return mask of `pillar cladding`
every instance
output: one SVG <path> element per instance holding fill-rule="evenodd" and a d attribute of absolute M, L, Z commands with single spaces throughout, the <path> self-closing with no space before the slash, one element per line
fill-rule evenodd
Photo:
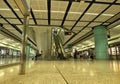
<path fill-rule="evenodd" d="M 97 26 L 95 26 L 93 32 L 94 30 L 94 37 L 95 47 L 95 51 L 96 59 L 109 59 L 108 52 L 108 45 L 107 34 L 107 30 L 105 26 L 101 25 Z"/>

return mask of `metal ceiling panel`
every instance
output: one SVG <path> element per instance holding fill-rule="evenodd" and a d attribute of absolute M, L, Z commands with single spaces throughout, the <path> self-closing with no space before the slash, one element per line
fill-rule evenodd
<path fill-rule="evenodd" d="M 17 18 L 16 17 L 11 11 L 12 10 L 7 9 L 9 10 L 0 10 L 0 14 L 5 17 Z"/>
<path fill-rule="evenodd" d="M 0 18 L 0 23 L 7 23 L 4 19 Z"/>
<path fill-rule="evenodd" d="M 113 28 L 109 30 L 111 37 L 118 36 L 120 36 L 120 32 L 119 34 L 120 29 L 120 25 L 117 27 Z"/>
<path fill-rule="evenodd" d="M 31 6 L 33 10 L 47 10 L 47 0 L 31 0 Z"/>
<path fill-rule="evenodd" d="M 17 19 L 7 19 L 10 23 L 15 24 L 21 24 L 21 22 Z"/>
<path fill-rule="evenodd" d="M 81 27 L 76 27 L 72 30 L 77 33 L 83 28 Z"/>
<path fill-rule="evenodd" d="M 78 30 L 73 30 L 73 32 L 78 33 L 80 31 Z"/>
<path fill-rule="evenodd" d="M 8 25 L 4 25 L 5 28 L 9 30 L 10 29 L 14 29 L 12 26 L 7 24 Z"/>
<path fill-rule="evenodd" d="M 22 38 L 22 36 L 19 32 L 14 29 L 9 29 L 10 33 L 11 32 L 20 38 Z"/>
<path fill-rule="evenodd" d="M 110 23 L 105 23 L 102 25 L 108 25 Z"/>
<path fill-rule="evenodd" d="M 4 2 L 4 0 L 0 0 L 0 10 L 2 10 L 8 8 Z"/>
<path fill-rule="evenodd" d="M 79 2 L 81 3 L 75 2 L 74 3 L 73 1 L 72 6 L 70 10 L 70 12 L 73 12 L 82 13 L 86 8 L 89 4 L 90 3 L 83 3 Z"/>
<path fill-rule="evenodd" d="M 82 14 L 78 13 L 80 14 L 76 13 L 78 14 L 71 13 L 69 12 L 67 16 L 66 20 L 77 20 L 80 16 Z"/>
<path fill-rule="evenodd" d="M 23 30 L 23 25 L 15 25 L 21 30 Z"/>
<path fill-rule="evenodd" d="M 87 13 L 97 13 L 97 14 L 103 11 L 108 5 L 104 4 L 93 4 L 89 10 L 88 9 Z"/>
<path fill-rule="evenodd" d="M 56 25 L 60 26 L 62 21 L 53 21 L 52 19 L 51 24 L 52 25 Z"/>
<path fill-rule="evenodd" d="M 88 23 L 89 22 L 78 22 L 76 26 L 86 26 Z"/>
<path fill-rule="evenodd" d="M 84 29 L 81 33 L 77 34 L 74 38 L 67 43 L 68 44 L 69 44 L 78 39 L 80 39 L 78 38 L 82 36 L 87 33 L 85 32 L 89 32 L 91 29 L 92 28 L 88 28 Z"/>
<path fill-rule="evenodd" d="M 104 12 L 104 14 L 113 14 L 113 15 L 118 13 L 119 11 L 120 13 L 120 6 L 114 5 L 112 5 L 109 9 Z"/>
<path fill-rule="evenodd" d="M 34 12 L 34 9 L 33 11 L 36 18 L 42 18 L 42 16 L 40 12 Z"/>
<path fill-rule="evenodd" d="M 86 21 L 92 21 L 96 16 L 97 15 L 93 15 L 85 14 L 82 18 L 81 20 Z"/>
<path fill-rule="evenodd" d="M 17 13 L 17 14 L 21 19 L 23 16 L 23 15 L 14 1 L 15 0 L 8 0 L 8 2 L 16 13 Z"/>
<path fill-rule="evenodd" d="M 65 13 L 68 3 L 69 2 L 62 2 L 56 1 L 52 1 L 51 4 L 51 19 L 63 19 Z M 63 5 L 65 6 L 62 6 Z"/>
<path fill-rule="evenodd" d="M 73 26 L 75 22 L 71 21 L 65 21 L 64 26 L 69 25 L 71 25 L 71 28 Z"/>
<path fill-rule="evenodd" d="M 23 18 L 24 17 L 20 11 L 21 10 L 15 10 L 15 11 L 20 18 Z"/>
<path fill-rule="evenodd" d="M 35 24 L 33 20 L 31 18 L 29 21 L 29 24 Z"/>
<path fill-rule="evenodd" d="M 63 1 L 51 1 L 51 10 L 54 11 L 64 11 L 65 13 L 68 3 L 69 2 L 63 2 L 65 1 L 61 2 Z"/>
<path fill-rule="evenodd" d="M 48 25 L 48 21 L 46 20 L 37 20 L 37 23 L 40 24 L 44 25 Z"/>
<path fill-rule="evenodd" d="M 112 22 L 119 18 L 120 18 L 120 13 L 118 14 L 106 22 Z"/>
<path fill-rule="evenodd" d="M 48 19 L 47 15 L 47 11 L 45 14 L 45 12 L 41 12 L 41 16 L 43 17 L 40 18 Z"/>
<path fill-rule="evenodd" d="M 98 17 L 95 21 L 102 21 L 103 22 L 110 18 L 112 16 L 102 16 L 102 15 Z"/>
<path fill-rule="evenodd" d="M 101 24 L 102 23 L 91 22 L 93 23 L 89 24 L 89 26 L 93 27 Z"/>
<path fill-rule="evenodd" d="M 47 16 L 47 12 L 34 12 L 35 17 L 37 18 L 48 19 Z"/>
<path fill-rule="evenodd" d="M 11 32 L 17 36 L 21 38 L 22 36 L 17 30 L 10 25 L 4 25 L 4 28 Z"/>
<path fill-rule="evenodd" d="M 71 28 L 71 26 L 68 27 L 67 25 L 66 28 L 70 30 Z"/>
<path fill-rule="evenodd" d="M 84 27 L 76 27 L 72 30 L 74 31 L 78 31 L 78 32 Z M 91 27 L 87 27 L 88 30 L 88 28 L 93 29 Z"/>
<path fill-rule="evenodd" d="M 51 13 L 51 19 L 61 19 L 61 22 L 64 16 L 64 13 Z"/>

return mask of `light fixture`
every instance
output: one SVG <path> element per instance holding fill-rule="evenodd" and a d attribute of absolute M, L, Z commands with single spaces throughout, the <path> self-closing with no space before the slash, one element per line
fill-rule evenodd
<path fill-rule="evenodd" d="M 29 15 L 30 13 L 30 0 L 14 0 L 16 4 L 24 15 Z"/>

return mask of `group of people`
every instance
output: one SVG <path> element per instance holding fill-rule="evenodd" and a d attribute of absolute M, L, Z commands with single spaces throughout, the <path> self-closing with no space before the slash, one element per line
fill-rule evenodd
<path fill-rule="evenodd" d="M 87 56 L 83 55 L 85 56 L 80 55 L 80 53 L 75 49 L 74 53 L 73 57 L 74 55 L 74 59 L 77 59 L 79 55 L 80 59 L 82 56 L 83 58 Z M 90 58 L 92 61 L 94 58 L 93 50 L 91 48 L 88 53 L 87 58 Z"/>

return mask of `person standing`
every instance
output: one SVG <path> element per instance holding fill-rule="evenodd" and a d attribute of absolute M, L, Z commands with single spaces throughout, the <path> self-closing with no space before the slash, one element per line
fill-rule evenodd
<path fill-rule="evenodd" d="M 74 55 L 74 59 L 77 59 L 77 53 L 78 53 L 76 49 L 75 50 Z"/>

